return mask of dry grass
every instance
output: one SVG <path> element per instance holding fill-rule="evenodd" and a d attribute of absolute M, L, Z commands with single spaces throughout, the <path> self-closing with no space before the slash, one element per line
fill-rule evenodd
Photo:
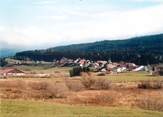
<path fill-rule="evenodd" d="M 143 109 L 157 111 L 163 111 L 163 97 L 143 97 L 145 98 L 138 99 L 137 104 L 137 106 Z"/>
<path fill-rule="evenodd" d="M 80 92 L 75 95 L 72 96 L 68 98 L 69 102 L 69 104 L 77 104 L 92 105 L 98 105 L 105 106 L 103 105 L 108 106 L 113 105 L 117 97 L 116 93 L 113 91 L 105 92 L 107 91 L 82 91 L 84 92 Z"/>
<path fill-rule="evenodd" d="M 142 81 L 138 84 L 138 88 L 145 89 L 161 89 L 162 87 L 162 81 L 156 80 L 158 81 Z"/>
<path fill-rule="evenodd" d="M 8 88 L 12 88 L 25 89 L 26 87 L 26 82 L 25 82 L 21 80 L 12 80 L 10 81 L 1 81 L 0 84 L 0 88 L 4 88 L 4 87 Z"/>
<path fill-rule="evenodd" d="M 92 104 L 101 105 L 112 105 L 114 101 L 115 97 L 116 96 L 110 93 L 106 93 L 108 92 L 104 93 L 105 92 L 102 93 L 101 93 L 92 98 L 89 98 L 88 103 Z"/>
<path fill-rule="evenodd" d="M 1 80 L 0 83 L 0 90 L 2 95 L 0 96 L 4 99 L 13 99 L 42 100 L 55 102 L 59 103 L 92 105 L 117 106 L 126 106 L 130 107 L 133 106 L 137 106 L 144 109 L 157 110 L 161 111 L 163 100 L 157 98 L 157 103 L 155 97 L 163 96 L 163 94 L 162 89 L 156 90 L 152 90 L 153 88 L 151 88 L 148 90 L 141 89 L 137 88 L 137 84 L 141 82 L 117 82 L 112 82 L 105 77 L 95 77 L 91 74 L 83 74 L 81 80 L 80 77 L 70 78 L 46 79 L 21 79 L 9 79 Z M 152 86 L 153 87 L 161 86 L 159 82 L 155 81 L 153 86 L 153 83 Z M 149 97 L 152 99 L 144 99 L 144 97 Z M 120 85 L 125 85 L 121 87 L 117 87 Z M 91 89 L 96 89 L 94 90 L 89 90 Z M 137 100 L 138 98 L 139 96 L 139 100 Z M 151 96 L 147 95 L 150 94 Z M 115 87 L 112 86 L 115 85 Z"/>
<path fill-rule="evenodd" d="M 41 81 L 33 82 L 35 81 L 27 81 L 29 82 L 18 80 L 14 80 L 16 81 L 8 81 L 0 82 L 1 88 L 0 86 L 1 94 L 1 98 L 10 99 L 15 99 L 19 98 L 28 99 L 43 99 L 60 98 L 65 98 L 67 95 L 68 89 L 64 83 L 60 83 Z"/>

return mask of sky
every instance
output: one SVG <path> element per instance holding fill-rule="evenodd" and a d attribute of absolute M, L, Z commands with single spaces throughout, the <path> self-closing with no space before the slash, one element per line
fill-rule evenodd
<path fill-rule="evenodd" d="M 137 36 L 147 35 L 154 34 L 163 33 L 163 0 L 0 0 L 0 48 L 13 48 L 18 47 L 26 49 L 32 49 L 54 47 L 54 46 L 91 42 L 103 40 L 107 40 L 124 39 Z"/>

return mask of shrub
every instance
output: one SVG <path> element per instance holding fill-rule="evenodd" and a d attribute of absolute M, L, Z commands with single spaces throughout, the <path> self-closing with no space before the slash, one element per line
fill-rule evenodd
<path fill-rule="evenodd" d="M 84 86 L 85 88 L 90 89 L 91 89 L 95 82 L 95 79 L 91 78 L 93 77 L 88 76 L 84 76 L 83 78 L 82 76 L 81 82 Z"/>
<path fill-rule="evenodd" d="M 158 81 L 142 81 L 138 84 L 138 88 L 145 89 L 161 89 L 162 87 L 162 82 L 157 80 Z"/>
<path fill-rule="evenodd" d="M 47 88 L 48 98 L 66 98 L 67 96 L 68 89 L 64 83 L 54 83 L 56 84 L 51 83 L 50 86 L 49 84 Z"/>
<path fill-rule="evenodd" d="M 83 67 L 82 71 L 85 72 L 89 72 L 90 71 L 89 67 Z"/>
<path fill-rule="evenodd" d="M 143 109 L 157 111 L 163 111 L 163 99 L 160 97 L 146 97 L 142 98 L 138 100 L 137 101 L 137 106 Z"/>
<path fill-rule="evenodd" d="M 45 98 L 43 99 L 54 98 L 62 98 L 66 97 L 66 93 L 68 92 L 68 89 L 64 83 L 52 83 L 43 81 L 41 82 L 32 82 L 28 84 L 31 89 L 35 91 L 32 91 L 29 93 L 30 97 L 35 98 L 40 98 L 38 99 Z"/>
<path fill-rule="evenodd" d="M 96 78 L 94 85 L 94 89 L 101 90 L 103 90 L 110 89 L 111 85 L 111 81 L 108 80 L 104 78 L 98 78 L 97 80 Z"/>
<path fill-rule="evenodd" d="M 3 67 L 7 65 L 8 63 L 4 58 L 0 58 L 0 67 Z"/>
<path fill-rule="evenodd" d="M 96 79 L 91 76 L 93 75 L 88 73 L 86 74 L 87 73 L 82 73 L 82 77 L 81 82 L 84 86 L 85 88 L 90 89 L 94 89 L 98 90 L 109 89 L 111 86 L 111 81 L 108 80 L 104 78 L 100 78 Z"/>
<path fill-rule="evenodd" d="M 75 91 L 80 91 L 84 89 L 84 87 L 82 83 L 78 80 L 67 80 L 66 78 L 65 82 L 66 86 L 70 89 L 68 90 Z"/>
<path fill-rule="evenodd" d="M 76 76 L 80 76 L 81 72 L 82 72 L 82 68 L 80 67 L 72 67 L 74 68 L 69 71 L 70 75 L 70 77 Z"/>
<path fill-rule="evenodd" d="M 80 76 L 82 72 L 89 72 L 91 70 L 87 67 L 84 67 L 82 68 L 79 66 L 75 67 L 72 67 L 74 68 L 70 70 L 69 73 L 70 73 L 70 77 L 76 76 Z"/>
<path fill-rule="evenodd" d="M 29 82 L 28 85 L 32 90 L 46 90 L 48 86 L 48 83 L 44 81 L 40 82 Z"/>

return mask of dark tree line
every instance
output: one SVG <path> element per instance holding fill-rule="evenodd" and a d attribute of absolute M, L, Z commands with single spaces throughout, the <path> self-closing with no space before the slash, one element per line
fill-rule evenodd
<path fill-rule="evenodd" d="M 84 58 L 92 60 L 106 60 L 110 59 L 113 61 L 117 62 L 122 61 L 129 62 L 133 62 L 137 64 L 144 64 L 144 65 L 148 64 L 163 63 L 163 33 L 159 35 L 147 36 L 134 38 L 126 40 L 107 41 L 95 42 L 96 43 L 79 44 L 66 46 L 62 46 L 48 49 L 46 50 L 42 50 L 28 51 L 17 53 L 15 57 L 18 59 L 22 59 L 29 58 L 33 60 L 37 60 L 52 61 L 55 59 L 61 59 L 62 57 L 66 57 L 72 59 L 79 58 Z"/>

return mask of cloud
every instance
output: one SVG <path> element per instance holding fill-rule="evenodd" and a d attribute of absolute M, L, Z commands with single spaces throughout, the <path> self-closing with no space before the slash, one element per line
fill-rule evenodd
<path fill-rule="evenodd" d="M 89 8 L 85 6 L 81 8 L 73 7 L 74 8 L 66 7 L 62 7 L 64 8 L 57 7 L 46 9 L 41 9 L 41 11 L 32 11 L 36 12 L 36 16 L 27 18 L 27 20 L 24 20 L 23 25 L 19 25 L 16 23 L 13 25 L 9 25 L 5 27 L 0 25 L 0 41 L 6 42 L 9 44 L 7 45 L 20 46 L 34 48 L 43 47 L 47 47 L 66 44 L 75 43 L 80 43 L 93 41 L 97 41 L 105 39 L 119 39 L 149 34 L 159 33 L 163 33 L 163 5 L 159 4 L 154 6 L 136 9 L 117 10 L 107 9 L 92 9 L 92 7 Z M 40 4 L 50 4 L 50 0 L 45 0 L 40 2 Z M 141 2 L 147 0 L 134 0 Z M 28 20 L 31 18 L 31 21 Z"/>
<path fill-rule="evenodd" d="M 131 1 L 140 2 L 152 2 L 159 3 L 163 3 L 163 0 L 133 0 Z"/>
<path fill-rule="evenodd" d="M 37 1 L 34 1 L 33 4 L 36 5 L 45 5 L 56 4 L 57 3 L 56 0 L 41 0 Z"/>

